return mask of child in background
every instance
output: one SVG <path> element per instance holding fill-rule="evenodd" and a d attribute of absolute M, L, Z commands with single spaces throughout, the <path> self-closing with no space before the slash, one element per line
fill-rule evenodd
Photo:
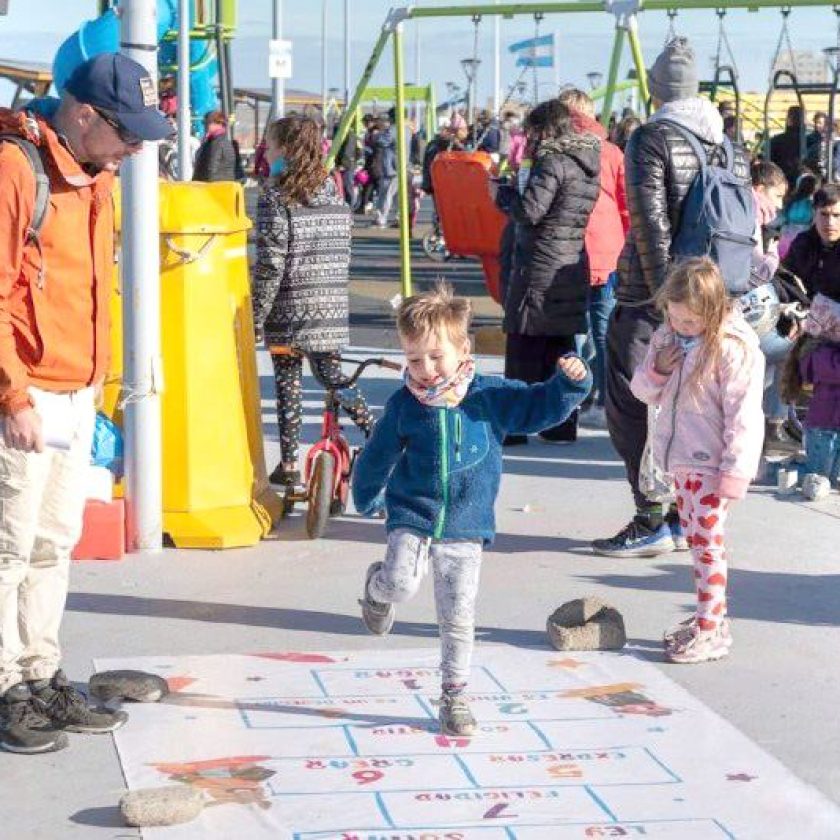
<path fill-rule="evenodd" d="M 781 168 L 769 161 L 756 161 L 751 168 L 751 178 L 756 211 L 756 228 L 755 237 L 757 242 L 752 266 L 757 282 L 766 283 L 771 281 L 779 264 L 778 233 L 771 225 L 782 209 L 787 188 L 787 180 Z"/>
<path fill-rule="evenodd" d="M 813 198 L 820 185 L 818 177 L 811 172 L 804 172 L 797 179 L 794 190 L 777 218 L 777 225 L 780 229 L 781 233 L 778 250 L 781 259 L 784 259 L 793 241 L 798 234 L 808 229 L 813 222 L 814 215 Z"/>
<path fill-rule="evenodd" d="M 772 283 L 780 262 L 778 244 L 778 228 L 775 222 L 782 207 L 787 186 L 787 180 L 781 168 L 769 161 L 756 161 L 750 169 L 756 210 L 756 229 L 755 236 L 757 243 L 752 260 L 752 286 L 759 286 Z M 796 454 L 799 450 L 799 442 L 788 434 L 786 427 L 790 407 L 781 398 L 780 385 L 784 363 L 794 343 L 775 326 L 760 334 L 760 346 L 765 358 L 765 386 L 764 401 L 765 423 L 764 453 L 768 455 L 779 455 Z"/>
<path fill-rule="evenodd" d="M 630 382 L 633 393 L 644 402 L 661 408 L 652 436 L 653 457 L 661 468 L 673 477 L 679 514 L 692 553 L 697 600 L 696 614 L 665 634 L 666 659 L 676 663 L 694 663 L 716 660 L 726 656 L 732 643 L 726 612 L 727 563 L 724 542 L 724 527 L 731 502 L 744 496 L 759 465 L 763 433 L 762 393 L 764 362 L 755 333 L 727 297 L 723 280 L 716 264 L 706 257 L 686 260 L 674 266 L 656 298 L 665 320 L 654 335 L 646 358 Z"/>
<path fill-rule="evenodd" d="M 811 385 L 813 389 L 805 420 L 806 475 L 803 480 L 802 491 L 806 498 L 816 499 L 828 492 L 831 483 L 840 481 L 840 282 L 838 292 L 832 296 L 820 293 L 815 296 L 803 326 L 804 334 L 790 357 L 785 378 L 790 399 L 797 400 L 803 384 Z"/>
<path fill-rule="evenodd" d="M 573 354 L 557 360 L 557 372 L 549 381 L 534 385 L 477 374 L 471 354 L 468 332 L 471 315 L 469 300 L 455 296 L 449 284 L 440 283 L 431 291 L 408 298 L 399 307 L 396 324 L 407 361 L 404 385 L 389 399 L 369 441 L 356 460 L 353 481 L 354 502 L 361 515 L 372 515 L 384 506 L 387 516 L 387 549 L 384 562 L 374 562 L 367 571 L 361 603 L 363 620 L 369 631 L 381 635 L 389 633 L 395 618 L 394 604 L 408 600 L 417 592 L 430 560 L 433 567 L 435 599 L 442 643 L 440 721 L 442 732 L 468 737 L 477 726 L 464 696 L 473 646 L 475 605 L 483 545 L 491 543 L 495 533 L 494 504 L 499 488 L 502 463 L 501 442 L 508 432 L 533 433 L 565 420 L 590 391 L 591 377 L 584 362 Z"/>

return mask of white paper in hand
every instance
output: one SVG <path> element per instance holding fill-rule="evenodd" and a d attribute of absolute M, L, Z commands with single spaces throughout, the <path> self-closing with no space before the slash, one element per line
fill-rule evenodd
<path fill-rule="evenodd" d="M 42 435 L 45 446 L 66 452 L 70 449 L 75 429 L 75 419 L 71 399 L 67 394 L 58 394 L 32 388 L 30 394 L 35 404 L 35 409 L 42 420 Z"/>

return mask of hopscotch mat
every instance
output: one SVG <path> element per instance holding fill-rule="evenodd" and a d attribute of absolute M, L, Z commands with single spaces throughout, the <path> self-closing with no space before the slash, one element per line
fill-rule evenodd
<path fill-rule="evenodd" d="M 682 840 L 757 838 L 823 840 L 840 834 L 840 809 L 651 665 L 626 653 L 572 654 L 487 646 L 477 648 L 469 697 L 480 731 L 468 740 L 439 734 L 435 705 L 439 689 L 436 649 L 338 653 L 276 653 L 97 660 L 97 669 L 135 668 L 166 676 L 173 692 L 159 704 L 132 704 L 129 723 L 114 735 L 129 789 L 184 783 L 203 790 L 208 804 L 199 819 L 183 826 L 143 830 L 149 840 L 192 838 L 263 838 L 367 840 L 570 840 L 574 838 L 631 837 Z"/>

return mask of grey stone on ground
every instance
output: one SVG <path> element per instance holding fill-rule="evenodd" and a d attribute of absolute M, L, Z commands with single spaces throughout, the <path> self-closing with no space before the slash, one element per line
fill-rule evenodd
<path fill-rule="evenodd" d="M 547 631 L 550 643 L 556 649 L 561 651 L 616 650 L 623 648 L 627 641 L 623 618 L 617 609 L 604 602 L 594 598 L 583 598 L 567 602 L 557 608 L 547 620 Z"/>
<path fill-rule="evenodd" d="M 155 674 L 134 670 L 112 670 L 100 672 L 91 676 L 89 680 L 89 688 L 90 694 L 106 702 L 113 700 L 126 700 L 140 702 L 156 702 L 169 693 L 168 685 L 165 679 Z"/>
<path fill-rule="evenodd" d="M 831 485 L 828 477 L 813 473 L 809 473 L 804 477 L 802 485 L 802 495 L 806 500 L 817 501 L 827 497 L 831 491 Z"/>
<path fill-rule="evenodd" d="M 121 799 L 119 805 L 120 811 L 127 825 L 134 827 L 169 826 L 188 822 L 196 818 L 202 811 L 205 801 L 201 792 L 185 785 L 171 785 L 157 788 L 144 788 L 127 792 Z"/>

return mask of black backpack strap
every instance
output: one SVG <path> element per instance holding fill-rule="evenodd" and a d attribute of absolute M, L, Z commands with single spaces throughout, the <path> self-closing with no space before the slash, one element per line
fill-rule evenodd
<path fill-rule="evenodd" d="M 37 242 L 46 217 L 49 206 L 50 186 L 48 177 L 38 147 L 31 141 L 19 135 L 5 133 L 0 135 L 0 142 L 8 142 L 17 146 L 25 155 L 33 172 L 36 188 L 34 208 L 30 227 L 26 234 L 28 238 Z"/>

